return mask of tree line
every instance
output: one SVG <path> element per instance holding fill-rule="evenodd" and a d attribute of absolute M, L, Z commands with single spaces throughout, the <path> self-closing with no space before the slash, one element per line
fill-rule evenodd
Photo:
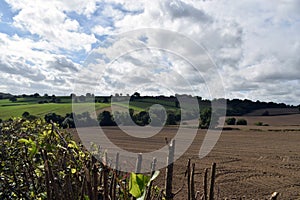
<path fill-rule="evenodd" d="M 133 95 L 126 94 L 126 97 L 130 97 L 130 103 L 139 102 L 146 102 L 150 100 L 158 100 L 169 104 L 175 108 L 181 107 L 178 101 L 178 97 L 197 98 L 198 102 L 200 108 L 210 107 L 213 102 L 224 101 L 227 103 L 227 116 L 241 116 L 243 115 L 259 109 L 276 108 L 298 108 L 300 112 L 300 105 L 288 105 L 284 103 L 267 102 L 263 102 L 258 100 L 254 101 L 246 99 L 216 99 L 210 100 L 197 96 L 195 97 L 190 95 L 184 94 L 176 94 L 173 96 L 166 96 L 162 95 L 158 96 L 141 96 L 141 94 L 136 91 Z M 36 98 L 37 103 L 61 103 L 61 97 L 58 96 L 45 94 L 43 95 L 36 93 L 28 95 L 24 94 L 20 95 L 13 95 L 6 93 L 0 93 L 0 99 L 8 99 L 13 102 L 17 102 L 17 98 Z M 121 101 L 124 96 L 121 93 L 108 96 L 97 96 L 92 93 L 87 93 L 84 95 L 77 95 L 73 93 L 63 98 L 69 98 L 70 102 L 79 103 L 83 103 L 92 100 L 96 103 L 110 103 L 112 96 L 120 98 Z"/>
<path fill-rule="evenodd" d="M 64 116 L 54 113 L 49 113 L 44 116 L 44 120 L 49 123 L 54 122 L 60 127 L 65 129 L 66 128 L 86 127 L 99 125 L 102 126 L 115 126 L 120 125 L 129 126 L 134 125 L 145 126 L 149 125 L 154 126 L 175 125 L 179 125 L 182 119 L 180 111 L 175 112 L 171 111 L 168 111 L 165 113 L 160 110 L 152 110 L 151 113 L 145 111 L 135 112 L 134 109 L 130 108 L 128 113 L 118 111 L 113 114 L 109 111 L 105 110 L 98 114 L 96 119 L 92 117 L 89 112 L 84 112 L 80 114 L 68 113 Z M 199 128 L 216 127 L 218 116 L 211 112 L 211 108 L 206 108 L 201 111 L 200 116 L 199 123 Z M 39 117 L 30 114 L 30 113 L 26 111 L 22 114 L 22 118 L 28 120 L 35 120 Z M 184 119 L 195 119 L 193 114 L 191 112 L 183 113 L 184 117 L 190 117 Z M 0 124 L 2 121 L 0 119 Z M 9 121 L 13 119 L 9 119 Z"/>

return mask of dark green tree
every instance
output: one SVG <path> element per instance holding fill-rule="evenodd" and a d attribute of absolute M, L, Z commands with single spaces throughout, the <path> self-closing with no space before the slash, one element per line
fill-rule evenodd
<path fill-rule="evenodd" d="M 111 113 L 108 111 L 104 111 L 98 115 L 97 119 L 99 123 L 100 126 L 115 126 L 116 124 L 113 119 Z"/>
<path fill-rule="evenodd" d="M 46 114 L 44 118 L 46 122 L 50 123 L 51 121 L 60 125 L 61 127 L 63 120 L 64 122 L 64 117 L 61 116 L 56 114 L 57 113 L 50 113 Z"/>
<path fill-rule="evenodd" d="M 167 121 L 166 124 L 169 125 L 176 125 L 177 124 L 176 119 L 176 117 L 174 113 L 169 113 L 167 117 Z"/>
<path fill-rule="evenodd" d="M 135 99 L 139 99 L 140 97 L 140 93 L 136 92 L 133 94 L 133 96 Z"/>
<path fill-rule="evenodd" d="M 140 113 L 134 115 L 133 118 L 134 121 L 137 125 L 144 126 L 149 124 L 150 118 L 149 113 L 145 111 L 141 111 Z"/>
<path fill-rule="evenodd" d="M 41 96 L 37 93 L 35 93 L 34 92 L 33 97 L 35 97 L 36 98 Z"/>
<path fill-rule="evenodd" d="M 239 125 L 247 125 L 247 121 L 244 119 L 238 119 L 236 124 Z"/>
<path fill-rule="evenodd" d="M 175 102 L 175 107 L 178 108 L 179 108 L 179 101 L 177 99 Z"/>
<path fill-rule="evenodd" d="M 134 109 L 130 108 L 129 110 L 129 114 L 132 118 L 134 114 Z"/>
<path fill-rule="evenodd" d="M 262 113 L 262 116 L 269 116 L 269 112 L 270 111 L 266 110 Z"/>
<path fill-rule="evenodd" d="M 18 99 L 14 96 L 13 96 L 8 99 L 12 102 L 16 102 L 17 100 Z"/>
<path fill-rule="evenodd" d="M 109 103 L 108 99 L 109 98 L 105 97 L 104 96 L 103 103 Z"/>
<path fill-rule="evenodd" d="M 30 114 L 29 112 L 25 111 L 22 115 L 23 118 L 27 118 Z"/>
<path fill-rule="evenodd" d="M 79 98 L 80 103 L 81 102 L 85 102 L 86 98 L 84 95 L 80 95 Z"/>
<path fill-rule="evenodd" d="M 236 121 L 236 119 L 232 117 L 231 118 L 227 118 L 225 122 L 226 122 L 227 125 L 235 125 Z"/>
<path fill-rule="evenodd" d="M 218 124 L 218 115 L 217 117 L 216 113 L 213 113 L 211 108 L 206 108 L 202 110 L 200 114 L 200 128 L 206 129 L 209 128 L 215 128 Z"/>
<path fill-rule="evenodd" d="M 75 115 L 72 113 L 67 113 L 63 122 L 62 123 L 62 127 L 65 128 L 75 128 L 75 124 L 73 116 Z"/>

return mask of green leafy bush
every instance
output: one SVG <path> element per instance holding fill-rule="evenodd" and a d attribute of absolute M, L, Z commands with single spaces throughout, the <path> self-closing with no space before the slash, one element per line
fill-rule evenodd
<path fill-rule="evenodd" d="M 258 126 L 263 126 L 263 122 L 256 122 L 255 125 Z"/>
<path fill-rule="evenodd" d="M 247 120 L 243 119 L 238 119 L 236 123 L 238 125 L 247 125 Z"/>
<path fill-rule="evenodd" d="M 1 159 L 0 174 L 0 199 L 69 199 L 73 196 L 81 196 L 81 185 L 79 180 L 84 180 L 84 175 L 83 171 L 86 162 L 90 159 L 90 155 L 81 149 L 76 142 L 72 140 L 70 135 L 66 133 L 60 136 L 55 130 L 52 124 L 47 123 L 40 119 L 33 121 L 22 119 L 7 120 L 1 125 L 0 140 L 1 149 L 0 154 Z"/>
<path fill-rule="evenodd" d="M 41 200 L 46 199 L 103 199 L 111 190 L 117 199 L 128 199 L 132 196 L 141 197 L 145 197 L 146 190 L 152 180 L 157 176 L 159 172 L 155 172 L 151 179 L 148 175 L 133 174 L 129 177 L 130 173 L 122 172 L 109 168 L 109 162 L 106 166 L 101 162 L 97 161 L 96 157 L 100 158 L 103 157 L 103 152 L 96 148 L 91 153 L 87 151 L 75 141 L 74 141 L 69 133 L 60 131 L 57 124 L 47 123 L 45 120 L 39 119 L 32 121 L 23 118 L 21 119 L 13 119 L 0 123 L 0 156 L 1 160 L 0 165 L 0 199 L 37 199 Z M 105 183 L 99 184 L 102 176 L 104 181 L 104 174 L 106 174 L 108 186 L 104 187 Z"/>
<path fill-rule="evenodd" d="M 236 121 L 236 119 L 234 118 L 230 118 L 226 119 L 226 124 L 229 125 L 235 125 Z"/>

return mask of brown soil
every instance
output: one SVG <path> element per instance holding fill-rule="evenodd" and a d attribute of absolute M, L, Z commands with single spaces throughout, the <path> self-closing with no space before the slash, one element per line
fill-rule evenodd
<path fill-rule="evenodd" d="M 300 112 L 298 108 L 268 108 L 264 109 L 259 109 L 245 115 L 250 116 L 259 116 L 264 115 L 262 114 L 266 111 L 268 111 L 268 112 L 270 116 L 283 115 L 295 114 L 299 114 L 299 112 Z"/>
<path fill-rule="evenodd" d="M 275 125 L 266 127 L 248 126 L 242 126 L 239 130 L 223 131 L 214 149 L 203 159 L 199 159 L 199 150 L 207 130 L 198 130 L 198 133 L 193 143 L 189 148 L 174 164 L 173 190 L 175 191 L 179 189 L 185 181 L 184 175 L 187 161 L 190 157 L 196 165 L 195 185 L 201 196 L 203 192 L 203 186 L 202 182 L 204 169 L 209 168 L 214 161 L 217 165 L 215 195 L 220 199 L 268 199 L 274 191 L 280 193 L 279 199 L 300 199 L 300 130 L 299 115 L 290 116 L 278 116 L 271 118 L 265 118 L 259 117 L 253 118 L 246 116 L 247 120 L 260 121 Z M 176 133 L 177 129 L 173 127 L 166 128 L 159 134 L 148 139 L 135 139 L 125 134 L 116 127 L 109 127 L 103 129 L 113 143 L 118 145 L 123 148 L 133 152 L 147 152 L 162 147 L 165 143 L 165 136 L 170 140 Z M 165 173 L 164 169 L 160 169 L 161 173 L 156 182 L 160 187 L 163 187 Z M 175 199 L 187 199 L 187 187 L 185 186 L 182 191 L 175 196 Z M 282 120 L 286 123 L 280 124 Z M 289 117 L 284 119 L 279 117 Z"/>
<path fill-rule="evenodd" d="M 239 119 L 241 119 L 242 118 L 247 120 L 249 126 L 254 125 L 256 124 L 254 123 L 260 122 L 264 122 L 262 123 L 267 124 L 270 126 L 276 126 L 274 127 L 281 126 L 299 126 L 300 124 L 300 114 L 290 114 L 288 115 L 269 116 L 238 116 L 234 118 Z"/>

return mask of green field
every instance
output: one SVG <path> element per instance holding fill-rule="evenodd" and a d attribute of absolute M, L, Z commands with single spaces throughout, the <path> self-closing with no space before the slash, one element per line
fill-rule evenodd
<path fill-rule="evenodd" d="M 30 113 L 32 115 L 40 117 L 44 117 L 47 113 L 51 113 L 52 112 L 62 116 L 64 116 L 68 113 L 72 113 L 72 104 L 69 99 L 69 103 L 50 103 L 40 104 L 36 102 L 37 100 L 33 98 L 23 99 L 25 98 L 20 98 L 15 102 L 10 102 L 8 99 L 0 100 L 0 119 L 6 120 L 13 117 L 21 117 L 24 112 L 26 111 Z M 95 109 L 97 110 L 110 106 L 110 104 L 106 103 L 96 103 L 95 105 Z M 86 106 L 87 102 L 82 104 L 77 104 L 80 106 Z M 67 99 L 64 101 L 67 102 Z"/>
<path fill-rule="evenodd" d="M 6 120 L 13 117 L 21 117 L 24 112 L 26 111 L 35 116 L 42 117 L 49 113 L 55 113 L 59 115 L 64 116 L 68 113 L 72 113 L 72 103 L 70 97 L 59 97 L 61 102 L 57 103 L 45 103 L 41 104 L 37 102 L 45 100 L 47 99 L 43 98 L 25 97 L 27 98 L 18 98 L 16 102 L 12 102 L 8 99 L 4 99 L 0 100 L 0 119 Z M 144 110 L 148 110 L 152 105 L 157 104 L 164 106 L 166 110 L 176 111 L 175 103 L 162 100 L 152 99 L 142 99 L 137 101 L 131 102 L 129 107 L 135 110 L 135 112 L 139 112 Z M 81 112 L 80 107 L 81 106 L 83 107 L 82 112 L 86 111 L 84 106 L 91 105 L 95 105 L 95 110 L 109 109 L 111 103 L 78 103 L 79 108 L 79 112 Z M 124 102 L 117 102 L 113 104 L 123 107 L 127 107 Z"/>

